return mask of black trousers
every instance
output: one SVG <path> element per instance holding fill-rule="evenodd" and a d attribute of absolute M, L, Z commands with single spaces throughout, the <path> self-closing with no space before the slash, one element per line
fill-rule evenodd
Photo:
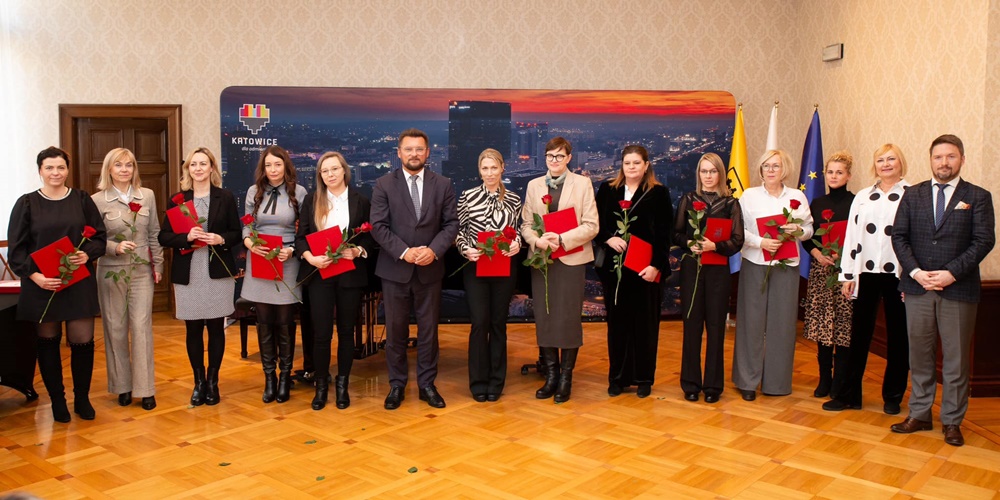
<path fill-rule="evenodd" d="M 885 403 L 900 403 L 906 390 L 909 374 L 909 349 L 906 319 L 906 311 L 898 288 L 899 280 L 892 273 L 862 273 L 859 278 L 858 295 L 854 304 L 850 355 L 844 387 L 837 399 L 848 404 L 862 405 L 862 385 L 876 320 L 877 310 L 880 300 L 883 304 L 887 335 L 887 359 L 882 388 L 882 398 Z"/>
<path fill-rule="evenodd" d="M 726 315 L 729 309 L 731 286 L 731 278 L 728 266 L 703 265 L 699 275 L 696 260 L 686 257 L 681 263 L 681 312 L 683 320 L 683 336 L 680 383 L 684 392 L 698 393 L 703 391 L 707 394 L 718 395 L 723 392 L 725 380 L 724 361 L 724 344 Z M 703 331 L 706 345 L 703 376 L 701 358 Z M 697 288 L 695 288 L 697 274 Z"/>
<path fill-rule="evenodd" d="M 469 379 L 470 392 L 474 395 L 501 394 L 505 385 L 507 358 L 507 334 L 506 327 L 509 310 L 510 300 L 516 285 L 516 275 L 513 269 L 509 277 L 476 277 L 475 264 L 470 264 L 463 269 L 463 280 L 470 312 L 471 325 L 468 349 Z"/>
<path fill-rule="evenodd" d="M 326 279 L 315 276 L 308 285 L 309 306 L 312 331 L 312 363 L 317 378 L 324 377 L 330 372 L 331 344 L 335 319 L 337 334 L 337 376 L 349 376 L 354 358 L 354 334 L 361 306 L 363 287 L 343 287 L 340 278 L 336 276 Z"/>

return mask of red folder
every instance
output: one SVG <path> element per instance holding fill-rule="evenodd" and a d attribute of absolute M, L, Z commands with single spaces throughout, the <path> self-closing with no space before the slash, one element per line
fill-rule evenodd
<path fill-rule="evenodd" d="M 778 226 L 784 225 L 788 219 L 782 214 L 778 214 L 770 216 L 758 218 L 756 222 L 760 236 L 772 239 L 778 239 Z M 783 242 L 776 253 L 772 255 L 770 252 L 762 250 L 765 261 L 780 260 L 788 258 L 798 258 L 797 242 L 794 240 Z M 767 225 L 768 221 L 775 221 L 775 225 Z"/>
<path fill-rule="evenodd" d="M 843 221 L 840 221 L 820 224 L 822 229 L 830 228 L 826 233 L 822 235 L 822 244 L 827 245 L 836 241 L 842 248 L 845 241 L 847 224 L 846 220 Z"/>
<path fill-rule="evenodd" d="M 557 212 L 547 213 L 542 216 L 545 229 L 546 232 L 554 232 L 560 234 L 573 229 L 579 226 L 574 206 Z M 551 258 L 556 259 L 563 256 L 583 251 L 582 245 L 568 250 L 560 247 L 553 251 Z"/>
<path fill-rule="evenodd" d="M 180 209 L 180 205 L 174 207 L 166 211 L 168 220 L 174 233 L 179 234 L 187 234 L 197 225 L 195 221 L 199 218 L 195 208 L 193 200 L 190 200 L 183 203 L 190 210 L 191 217 L 185 216 Z M 206 246 L 205 242 L 196 241 L 192 243 L 193 247 L 189 249 L 180 249 L 181 255 L 192 253 L 197 249 Z"/>
<path fill-rule="evenodd" d="M 274 281 L 276 279 L 283 280 L 283 263 L 276 258 L 269 261 L 263 257 L 252 252 L 248 252 L 250 256 L 251 260 L 252 277 Z M 282 248 L 282 237 L 277 235 L 259 234 L 259 237 L 265 241 L 265 245 L 272 250 L 278 248 Z"/>
<path fill-rule="evenodd" d="M 71 254 L 76 251 L 75 246 L 70 242 L 69 238 L 64 236 L 55 242 L 31 253 L 32 258 L 41 273 L 48 278 L 59 278 L 60 275 L 59 268 L 62 265 L 61 258 L 63 254 Z M 59 287 L 57 291 L 62 290 L 90 276 L 89 268 L 84 265 L 78 267 L 73 273 L 69 282 Z"/>
<path fill-rule="evenodd" d="M 705 239 L 715 242 L 725 241 L 731 238 L 732 224 L 732 220 L 728 218 L 707 218 L 705 231 L 704 233 Z M 714 251 L 702 252 L 701 260 L 703 265 L 728 265 L 728 258 Z"/>
<path fill-rule="evenodd" d="M 511 258 L 503 255 L 501 251 L 494 242 L 494 253 L 492 257 L 483 255 L 476 261 L 476 277 L 510 277 Z M 491 231 L 487 232 L 478 232 L 477 241 L 481 243 L 485 242 L 490 238 L 495 236 L 496 232 Z"/>
<path fill-rule="evenodd" d="M 306 238 L 311 253 L 315 256 L 325 255 L 328 248 L 335 252 L 343 241 L 343 234 L 338 225 L 333 227 L 307 235 Z M 320 276 L 325 279 L 354 270 L 355 266 L 353 260 L 345 259 L 340 259 L 335 263 L 331 264 L 323 269 L 319 269 Z"/>
<path fill-rule="evenodd" d="M 628 245 L 624 259 L 623 266 L 638 273 L 650 265 L 652 258 L 653 248 L 651 244 L 632 234 L 629 239 Z M 661 273 L 658 273 L 654 281 L 658 283 L 660 280 Z"/>

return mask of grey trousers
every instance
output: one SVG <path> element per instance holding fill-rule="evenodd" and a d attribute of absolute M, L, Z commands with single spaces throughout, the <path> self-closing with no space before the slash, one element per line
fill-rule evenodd
<path fill-rule="evenodd" d="M 109 392 L 115 394 L 132 392 L 134 397 L 147 397 L 155 395 L 152 319 L 153 281 L 152 272 L 148 265 L 137 265 L 132 272 L 131 285 L 128 298 L 128 310 L 126 315 L 126 285 L 121 279 L 117 284 L 111 278 L 105 278 L 106 273 L 128 268 L 124 266 L 102 266 L 98 264 L 97 273 L 98 293 L 102 316 Z"/>
<path fill-rule="evenodd" d="M 739 277 L 738 310 L 733 363 L 733 381 L 739 390 L 756 390 L 759 383 L 762 392 L 768 395 L 786 395 L 792 392 L 792 376 L 796 334 L 799 272 L 797 267 L 780 268 L 776 266 L 771 269 L 766 290 L 761 290 L 768 267 L 752 263 L 744 259 Z"/>
<path fill-rule="evenodd" d="M 936 391 L 936 342 L 940 337 L 942 352 L 942 397 L 940 417 L 942 425 L 961 425 L 967 410 L 970 391 L 969 376 L 970 368 L 971 340 L 973 335 L 978 304 L 945 299 L 936 292 L 928 291 L 923 295 L 905 295 L 911 378 L 911 396 L 909 402 L 909 417 L 924 421 L 932 421 L 932 408 Z"/>

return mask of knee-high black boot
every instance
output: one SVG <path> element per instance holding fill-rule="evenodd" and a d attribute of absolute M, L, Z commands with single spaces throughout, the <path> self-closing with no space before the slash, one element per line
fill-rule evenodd
<path fill-rule="evenodd" d="M 838 346 L 835 347 L 833 358 L 833 373 L 830 394 L 831 398 L 837 398 L 842 390 L 847 376 L 848 366 L 848 360 L 850 356 L 850 347 Z"/>
<path fill-rule="evenodd" d="M 834 349 L 832 345 L 827 346 L 817 342 L 817 355 L 819 374 L 819 381 L 813 395 L 814 397 L 821 398 L 828 396 L 831 390 L 833 367 L 833 353 Z"/>
<path fill-rule="evenodd" d="M 36 342 L 37 348 L 37 355 L 39 370 L 51 401 L 51 407 L 54 421 L 68 423 L 72 419 L 66 403 L 60 349 L 61 337 L 51 338 L 38 337 Z"/>
<path fill-rule="evenodd" d="M 559 403 L 565 402 L 570 399 L 572 382 L 572 374 L 575 364 L 579 348 L 573 348 L 571 349 L 562 349 L 562 357 L 558 385 L 555 393 L 554 402 Z"/>
<path fill-rule="evenodd" d="M 276 395 L 277 376 L 275 372 L 277 359 L 272 326 L 265 324 L 257 324 L 256 328 L 258 337 L 259 350 L 263 369 L 265 376 L 265 384 L 262 399 L 263 403 L 270 403 L 275 401 Z"/>
<path fill-rule="evenodd" d="M 291 330 L 288 325 L 279 325 L 274 327 L 278 350 L 278 362 L 280 373 L 278 382 L 276 398 L 277 402 L 282 403 L 288 401 L 290 397 L 290 390 L 293 384 L 292 377 L 292 368 L 294 353 L 294 344 L 291 335 Z"/>
<path fill-rule="evenodd" d="M 69 343 L 71 350 L 71 367 L 74 389 L 74 412 L 85 420 L 92 420 L 96 418 L 96 413 L 89 400 L 89 396 L 94 366 L 94 343 L 92 340 L 81 344 Z"/>
<path fill-rule="evenodd" d="M 542 388 L 536 391 L 536 399 L 546 399 L 551 398 L 555 394 L 559 378 L 559 348 L 541 347 L 539 350 L 542 363 L 545 369 L 545 382 Z"/>

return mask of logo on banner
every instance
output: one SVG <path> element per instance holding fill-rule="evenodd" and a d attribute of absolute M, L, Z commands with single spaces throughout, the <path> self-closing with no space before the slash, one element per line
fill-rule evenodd
<path fill-rule="evenodd" d="M 265 104 L 244 104 L 240 107 L 239 114 L 239 120 L 252 134 L 257 135 L 259 131 L 263 129 L 270 121 L 270 111 Z"/>

